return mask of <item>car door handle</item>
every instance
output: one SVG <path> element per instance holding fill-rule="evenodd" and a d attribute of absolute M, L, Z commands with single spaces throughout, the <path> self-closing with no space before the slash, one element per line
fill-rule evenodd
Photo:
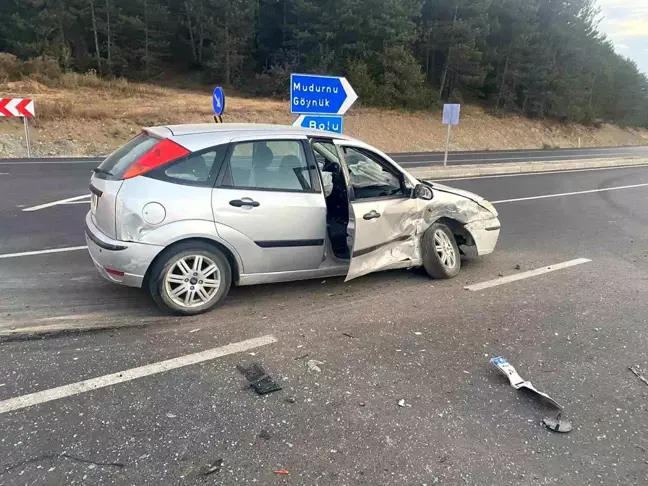
<path fill-rule="evenodd" d="M 381 217 L 381 214 L 377 212 L 374 210 L 371 211 L 363 216 L 363 219 L 368 221 L 370 220 L 377 219 Z"/>
<path fill-rule="evenodd" d="M 232 206 L 240 208 L 243 207 L 259 207 L 260 203 L 253 200 L 249 198 L 244 198 L 240 200 L 233 200 L 228 203 Z"/>

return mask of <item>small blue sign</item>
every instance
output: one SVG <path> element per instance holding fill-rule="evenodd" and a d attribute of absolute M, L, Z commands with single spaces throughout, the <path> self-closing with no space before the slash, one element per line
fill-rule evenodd
<path fill-rule="evenodd" d="M 212 102 L 213 108 L 215 115 L 220 116 L 222 115 L 225 109 L 226 98 L 225 97 L 224 90 L 218 85 L 214 90 L 212 98 Z"/>
<path fill-rule="evenodd" d="M 301 115 L 295 122 L 293 126 L 304 128 L 320 130 L 343 134 L 343 116 L 332 116 L 310 115 Z"/>
<path fill-rule="evenodd" d="M 300 114 L 341 115 L 345 114 L 358 97 L 346 78 L 300 74 L 292 74 L 290 90 L 291 94 L 291 113 Z"/>
<path fill-rule="evenodd" d="M 459 125 L 461 105 L 459 104 L 444 104 L 443 120 L 443 124 L 450 125 L 454 126 Z"/>

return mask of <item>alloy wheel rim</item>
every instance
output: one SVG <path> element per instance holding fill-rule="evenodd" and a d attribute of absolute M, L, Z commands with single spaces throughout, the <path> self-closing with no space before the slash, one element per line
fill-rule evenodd
<path fill-rule="evenodd" d="M 451 241 L 445 232 L 437 229 L 434 235 L 435 249 L 439 258 L 439 259 L 444 266 L 449 269 L 454 269 L 456 265 L 456 253 Z"/>
<path fill-rule="evenodd" d="M 210 258 L 203 255 L 188 255 L 177 260 L 169 269 L 165 275 L 164 282 L 166 294 L 176 304 L 185 308 L 191 308 L 203 306 L 213 300 L 218 292 L 221 284 L 220 272 L 216 263 Z"/>

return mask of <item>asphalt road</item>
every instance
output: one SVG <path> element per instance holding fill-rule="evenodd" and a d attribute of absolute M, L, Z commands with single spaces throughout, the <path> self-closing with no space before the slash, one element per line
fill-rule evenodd
<path fill-rule="evenodd" d="M 522 175 L 451 181 L 447 184 L 477 192 L 497 203 L 504 229 L 495 255 L 466 262 L 457 280 L 438 282 L 411 271 L 385 272 L 347 283 L 334 279 L 234 289 L 223 307 L 207 315 L 183 319 L 160 315 L 144 292 L 113 286 L 98 277 L 85 251 L 0 259 L 0 327 L 94 324 L 117 329 L 37 340 L 0 342 L 0 401 L 12 398 L 262 336 L 274 336 L 275 343 L 185 367 L 0 414 L 0 485 L 198 484 L 465 485 L 642 485 L 648 483 L 648 387 L 627 369 L 634 365 L 648 377 L 648 309 L 645 304 L 648 287 L 648 168 L 623 168 L 551 174 Z M 0 254 L 84 245 L 82 222 L 88 203 L 58 205 L 28 212 L 22 210 L 87 193 L 87 168 L 60 176 L 63 167 L 0 166 Z M 568 436 L 548 431 L 539 421 L 556 413 L 529 394 L 516 391 L 489 364 L 489 358 L 504 354 L 523 377 L 563 404 L 574 429 Z M 250 391 L 234 365 L 257 359 L 283 386 L 283 390 L 261 398 Z M 579 258 L 591 259 L 588 263 L 474 293 L 462 287 Z M 320 373 L 307 367 L 308 360 L 319 360 Z"/>
<path fill-rule="evenodd" d="M 640 146 L 636 147 L 614 147 L 567 149 L 546 149 L 495 151 L 458 151 L 449 153 L 448 165 L 461 165 L 487 163 L 514 163 L 538 161 L 583 160 L 602 158 L 614 158 L 648 156 L 648 146 Z M 400 153 L 390 154 L 394 160 L 404 167 L 423 167 L 433 164 L 443 163 L 445 154 L 438 152 L 420 152 L 416 153 Z M 61 161 L 57 161 L 47 158 L 41 159 L 0 159 L 0 170 L 3 166 L 18 165 L 29 163 L 41 166 L 48 164 L 60 165 Z M 66 161 L 71 164 L 80 165 L 79 169 L 86 167 L 94 168 L 102 159 L 98 158 L 79 158 Z"/>

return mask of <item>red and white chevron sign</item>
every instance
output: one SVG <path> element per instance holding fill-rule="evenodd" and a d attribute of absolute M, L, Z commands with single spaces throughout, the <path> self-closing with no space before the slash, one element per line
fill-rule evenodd
<path fill-rule="evenodd" d="M 23 117 L 30 118 L 35 117 L 34 103 L 32 99 L 26 98 L 0 98 L 0 117 Z"/>

